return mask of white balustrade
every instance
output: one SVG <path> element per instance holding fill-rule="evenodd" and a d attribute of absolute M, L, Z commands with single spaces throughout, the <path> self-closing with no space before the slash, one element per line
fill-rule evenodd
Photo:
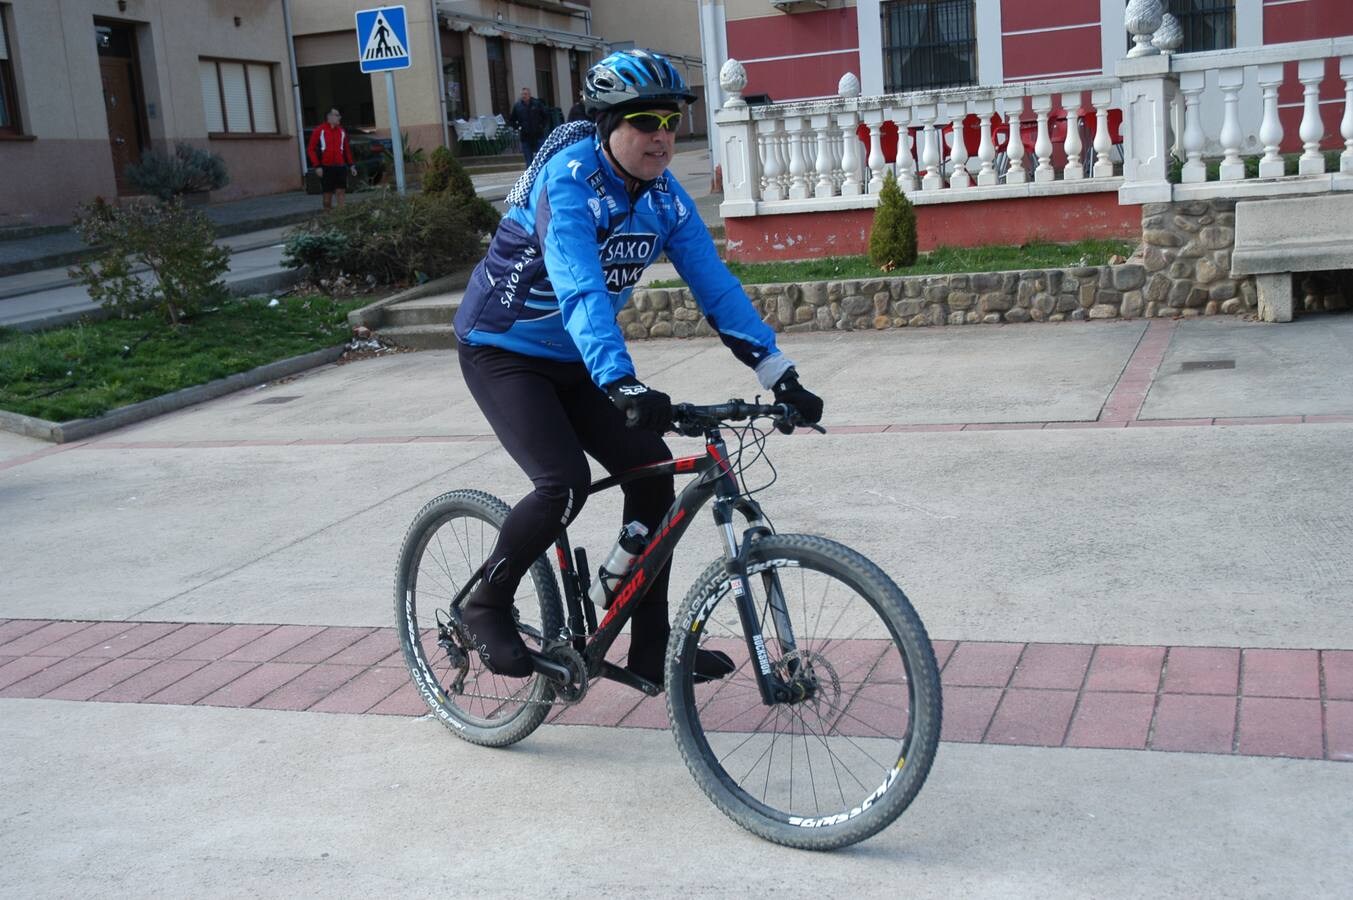
<path fill-rule="evenodd" d="M 779 152 L 780 120 L 763 120 L 757 124 L 763 148 L 763 177 L 765 185 L 763 189 L 763 199 L 772 201 L 784 199 L 784 188 L 780 180 L 782 170 Z"/>
<path fill-rule="evenodd" d="M 1025 152 L 1022 136 L 1022 110 L 1017 104 L 1013 111 L 1008 114 L 1008 122 L 1009 130 L 1007 148 L 1008 165 L 1005 178 L 1008 185 L 1024 184 L 1029 178 L 1023 163 Z"/>
<path fill-rule="evenodd" d="M 1243 139 L 1239 109 L 1239 93 L 1244 84 L 1244 68 L 1226 68 L 1219 71 L 1219 86 L 1223 93 L 1224 103 L 1224 123 L 1221 130 L 1220 139 L 1224 154 L 1224 158 L 1220 165 L 1220 177 L 1222 181 L 1242 180 L 1245 176 L 1245 166 L 1240 155 Z"/>
<path fill-rule="evenodd" d="M 1070 94 L 1062 94 L 1061 99 L 1065 112 L 1066 134 L 1064 142 L 1064 150 L 1067 160 L 1063 175 L 1065 180 L 1079 180 L 1085 177 L 1084 163 L 1081 157 L 1083 147 L 1080 133 L 1081 99 L 1080 92 Z"/>
<path fill-rule="evenodd" d="M 1304 89 L 1303 117 L 1298 132 L 1303 142 L 1304 151 L 1299 161 L 1298 173 L 1302 175 L 1320 174 L 1325 171 L 1324 158 L 1320 151 L 1320 144 L 1324 134 L 1324 127 L 1319 107 L 1319 90 L 1325 67 L 1323 59 L 1311 59 L 1298 62 L 1298 78 Z"/>
<path fill-rule="evenodd" d="M 786 118 L 786 128 L 789 134 L 790 150 L 790 175 L 791 181 L 788 199 L 795 200 L 805 199 L 810 195 L 807 172 L 808 171 L 804 146 L 806 136 L 803 132 L 803 119 L 799 117 Z"/>
<path fill-rule="evenodd" d="M 963 188 L 971 186 L 973 180 L 967 168 L 968 156 L 964 134 L 964 121 L 967 112 L 966 103 L 946 103 L 950 130 L 951 146 L 949 157 L 952 165 L 950 177 L 950 188 Z"/>
<path fill-rule="evenodd" d="M 977 177 L 977 186 L 993 186 L 999 184 L 999 176 L 995 169 L 996 148 L 993 138 L 992 117 L 995 111 L 995 103 L 991 100 L 979 100 L 972 103 L 974 113 L 979 117 L 980 131 L 980 139 L 978 153 L 980 167 Z"/>
<path fill-rule="evenodd" d="M 811 124 L 816 133 L 817 140 L 816 149 L 816 165 L 817 181 L 813 195 L 818 198 L 828 198 L 833 196 L 835 192 L 833 174 L 836 167 L 831 146 L 830 115 L 816 115 L 811 118 Z"/>
<path fill-rule="evenodd" d="M 941 165 L 941 149 L 942 137 L 935 127 L 939 108 L 933 104 L 925 104 L 915 108 L 923 127 L 917 138 L 920 162 L 925 174 L 921 180 L 921 190 L 926 191 L 938 190 L 944 187 Z"/>
<path fill-rule="evenodd" d="M 1109 124 L 1109 107 L 1112 97 L 1112 90 L 1101 89 L 1092 92 L 1091 98 L 1096 114 L 1096 128 L 1093 143 L 1096 159 L 1092 171 L 1092 178 L 1112 177 L 1114 173 L 1114 165 L 1110 155 L 1113 147 Z"/>
<path fill-rule="evenodd" d="M 1341 155 L 1340 171 L 1344 174 L 1353 175 L 1353 55 L 1342 57 L 1340 61 L 1340 76 L 1345 82 L 1345 107 L 1343 116 L 1341 120 L 1341 135 L 1344 139 L 1345 148 Z"/>
<path fill-rule="evenodd" d="M 1045 94 L 1032 97 L 1032 105 L 1037 121 L 1037 135 L 1034 147 L 1034 152 L 1038 161 L 1034 173 L 1034 180 L 1037 183 L 1054 181 L 1056 174 L 1051 162 L 1053 149 L 1050 133 L 1049 117 L 1052 105 L 1052 95 Z"/>
<path fill-rule="evenodd" d="M 842 163 L 844 178 L 841 189 L 841 196 L 857 196 L 864 192 L 859 172 L 859 141 L 856 132 L 857 117 L 854 112 L 842 113 L 839 119 L 843 144 Z"/>
<path fill-rule="evenodd" d="M 1285 164 L 1279 152 L 1284 133 L 1278 110 L 1278 92 L 1284 78 L 1284 66 L 1281 62 L 1258 66 L 1258 80 L 1263 96 L 1262 122 L 1258 135 L 1265 152 L 1259 164 L 1258 173 L 1260 178 L 1281 177 L 1284 173 Z"/>
<path fill-rule="evenodd" d="M 915 191 L 919 185 L 914 154 L 915 149 L 910 128 L 911 119 L 911 111 L 909 107 L 893 111 L 889 118 L 896 124 L 898 132 L 898 141 L 896 155 L 896 177 L 900 188 L 904 191 Z"/>
<path fill-rule="evenodd" d="M 1206 85 L 1204 72 L 1186 72 L 1180 78 L 1180 89 L 1184 97 L 1184 124 L 1182 142 L 1183 152 L 1186 158 L 1182 170 L 1181 180 L 1186 184 L 1206 181 L 1206 167 L 1202 160 L 1205 137 L 1201 124 L 1200 97 Z"/>

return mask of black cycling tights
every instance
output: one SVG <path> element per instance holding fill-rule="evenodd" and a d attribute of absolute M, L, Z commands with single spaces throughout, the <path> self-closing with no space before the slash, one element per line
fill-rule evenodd
<path fill-rule="evenodd" d="M 534 490 L 512 508 L 488 561 L 490 599 L 508 605 L 531 564 L 550 547 L 562 528 L 576 517 L 584 506 L 591 477 L 585 454 L 590 455 L 612 474 L 673 458 L 660 434 L 627 428 L 622 414 L 592 381 L 583 363 L 558 363 L 490 347 L 460 345 L 459 349 L 460 365 L 470 391 L 504 448 L 534 483 Z M 639 520 L 653 532 L 674 499 L 674 478 L 666 476 L 643 479 L 624 485 L 624 522 Z M 635 614 L 632 633 L 635 644 L 663 641 L 667 630 L 667 589 L 671 563 L 657 576 Z M 631 646 L 631 661 L 638 651 L 662 651 L 658 648 Z"/>

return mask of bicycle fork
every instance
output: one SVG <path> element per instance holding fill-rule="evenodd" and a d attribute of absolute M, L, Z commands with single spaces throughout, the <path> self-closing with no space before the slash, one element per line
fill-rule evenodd
<path fill-rule="evenodd" d="M 724 496 L 722 490 L 713 507 L 714 519 L 724 539 L 725 566 L 741 621 L 749 655 L 756 669 L 757 681 L 763 702 L 767 706 L 795 699 L 793 689 L 775 673 L 765 644 L 760 617 L 751 589 L 746 552 L 756 538 L 771 533 L 764 523 L 758 505 L 737 495 Z M 767 607 L 782 657 L 796 649 L 796 641 L 778 576 L 773 568 L 762 573 L 763 586 L 767 595 Z M 747 517 L 749 524 L 740 542 L 733 523 L 733 514 L 735 510 Z"/>

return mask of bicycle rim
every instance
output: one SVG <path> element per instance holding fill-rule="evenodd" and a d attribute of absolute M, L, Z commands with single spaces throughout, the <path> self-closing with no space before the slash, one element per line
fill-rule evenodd
<path fill-rule="evenodd" d="M 669 709 L 680 747 L 702 788 L 734 820 L 771 841 L 821 850 L 862 840 L 890 823 L 910 802 L 926 777 L 938 739 L 940 719 L 938 673 L 927 636 L 902 592 L 878 568 L 845 547 L 817 538 L 780 536 L 763 539 L 750 554 L 751 585 L 768 666 L 800 688 L 800 701 L 765 705 L 756 681 L 757 654 L 748 648 L 731 584 L 720 563 L 710 568 L 688 597 L 678 633 L 669 649 Z M 736 672 L 721 681 L 697 685 L 689 674 L 696 647 L 728 653 L 737 665 Z"/>
<path fill-rule="evenodd" d="M 531 718 L 527 733 L 543 718 L 552 695 L 544 678 L 512 679 L 490 672 L 474 652 L 463 653 L 457 661 L 441 642 L 451 601 L 474 575 L 494 546 L 507 507 L 495 498 L 473 492 L 453 492 L 429 503 L 414 522 L 402 552 L 395 598 L 407 663 L 417 687 L 433 711 L 459 734 L 471 738 L 503 737 Z M 554 576 L 543 559 L 532 566 L 518 587 L 514 600 L 521 624 L 536 635 L 558 628 Z M 529 647 L 539 650 L 539 638 L 525 637 Z"/>

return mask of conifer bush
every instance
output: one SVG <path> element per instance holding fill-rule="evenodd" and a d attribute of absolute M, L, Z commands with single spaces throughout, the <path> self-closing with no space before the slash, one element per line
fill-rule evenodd
<path fill-rule="evenodd" d="M 886 271 L 913 265 L 917 259 L 917 240 L 915 208 L 902 192 L 893 174 L 890 170 L 885 176 L 870 236 L 869 255 L 872 264 Z"/>

